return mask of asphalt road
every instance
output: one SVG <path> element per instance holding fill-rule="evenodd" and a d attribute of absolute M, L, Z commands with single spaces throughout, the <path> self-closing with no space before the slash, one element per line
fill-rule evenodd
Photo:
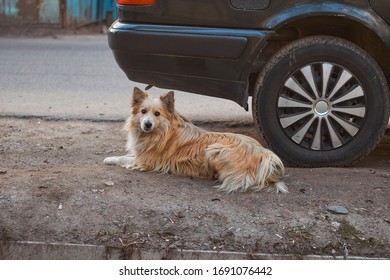
<path fill-rule="evenodd" d="M 128 116 L 130 95 L 133 87 L 138 86 L 143 88 L 147 85 L 133 83 L 127 79 L 125 75 L 118 67 L 108 46 L 106 35 L 63 36 L 56 38 L 0 38 L 0 116 L 44 116 L 58 118 L 72 118 L 92 120 L 122 120 Z M 252 121 L 251 113 L 246 111 L 238 105 L 230 101 L 181 92 L 176 92 L 177 110 L 192 120 L 201 121 Z M 162 89 L 152 88 L 149 92 L 156 96 L 167 91 Z"/>

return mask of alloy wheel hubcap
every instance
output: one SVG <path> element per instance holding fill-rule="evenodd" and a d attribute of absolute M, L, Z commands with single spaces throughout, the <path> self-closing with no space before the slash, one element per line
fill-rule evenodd
<path fill-rule="evenodd" d="M 278 108 L 277 112 L 280 124 L 283 130 L 295 143 L 304 148 L 311 150 L 330 150 L 335 149 L 344 145 L 351 141 L 358 133 L 362 125 L 366 115 L 366 95 L 363 88 L 357 78 L 346 69 L 339 65 L 326 62 L 319 62 L 307 65 L 299 69 L 290 76 L 285 82 L 283 87 L 279 93 L 278 102 Z"/>
<path fill-rule="evenodd" d="M 320 101 L 317 101 L 314 107 L 314 110 L 316 114 L 320 116 L 324 116 L 329 113 L 330 106 L 329 105 L 327 101 L 323 100 L 318 100 Z"/>

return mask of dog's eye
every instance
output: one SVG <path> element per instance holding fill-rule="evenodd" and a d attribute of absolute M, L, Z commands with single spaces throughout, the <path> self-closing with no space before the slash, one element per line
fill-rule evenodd
<path fill-rule="evenodd" d="M 157 111 L 153 114 L 157 117 L 160 116 L 160 112 Z"/>
<path fill-rule="evenodd" d="M 141 112 L 142 114 L 146 114 L 147 112 L 147 110 L 146 109 L 142 109 Z"/>

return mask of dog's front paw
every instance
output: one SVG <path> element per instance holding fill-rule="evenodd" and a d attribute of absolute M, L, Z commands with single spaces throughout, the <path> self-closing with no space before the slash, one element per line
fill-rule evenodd
<path fill-rule="evenodd" d="M 135 157 L 128 155 L 124 156 L 118 156 L 108 157 L 104 159 L 104 164 L 109 165 L 116 165 L 130 169 L 133 169 L 133 167 L 135 164 Z"/>
<path fill-rule="evenodd" d="M 120 157 L 115 156 L 113 157 L 109 157 L 105 158 L 103 162 L 105 163 L 103 164 L 110 165 L 118 165 L 118 162 Z"/>

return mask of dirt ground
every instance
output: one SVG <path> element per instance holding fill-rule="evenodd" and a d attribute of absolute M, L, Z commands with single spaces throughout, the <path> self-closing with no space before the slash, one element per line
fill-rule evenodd
<path fill-rule="evenodd" d="M 145 173 L 104 165 L 102 160 L 107 156 L 124 154 L 125 134 L 121 129 L 124 123 L 113 122 L 63 121 L 35 119 L 0 118 L 0 240 L 80 243 L 85 244 L 101 244 L 118 247 L 132 247 L 148 249 L 182 249 L 251 252 L 304 255 L 310 254 L 343 256 L 390 257 L 390 130 L 373 153 L 361 162 L 349 168 L 323 168 L 315 169 L 287 168 L 286 182 L 290 192 L 286 194 L 256 192 L 225 194 L 212 187 L 216 182 L 203 179 L 180 177 L 167 174 Z M 255 129 L 251 124 L 203 123 L 203 127 L 210 130 L 237 132 L 256 137 Z M 328 205 L 339 205 L 348 209 L 349 213 L 345 215 L 335 214 L 325 210 Z"/>

